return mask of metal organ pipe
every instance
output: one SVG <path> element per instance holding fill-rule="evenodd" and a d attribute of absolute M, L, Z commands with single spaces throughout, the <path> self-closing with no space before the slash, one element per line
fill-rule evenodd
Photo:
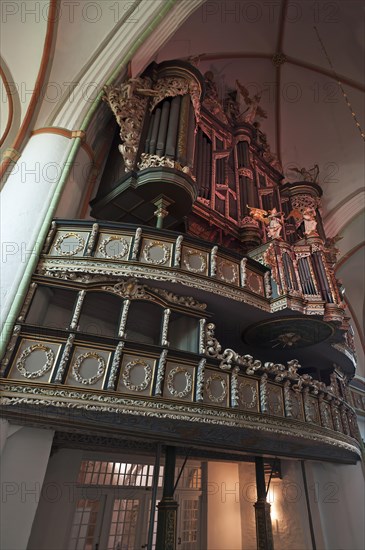
<path fill-rule="evenodd" d="M 166 137 L 168 125 L 170 109 L 170 102 L 168 99 L 163 102 L 162 106 L 160 122 L 158 132 L 156 150 L 156 154 L 159 156 L 163 156 L 165 153 Z"/>
<path fill-rule="evenodd" d="M 189 138 L 190 140 L 190 135 L 188 135 L 189 121 L 189 115 L 191 104 L 190 100 L 190 96 L 188 94 L 183 96 L 181 100 L 181 104 L 179 122 L 178 138 L 177 149 L 177 159 L 184 167 L 187 163 L 187 144 Z"/>
<path fill-rule="evenodd" d="M 171 104 L 167 135 L 166 144 L 166 148 L 165 152 L 166 156 L 176 159 L 176 148 L 178 128 L 181 97 L 177 96 L 172 99 Z"/>
<path fill-rule="evenodd" d="M 156 154 L 156 149 L 157 139 L 160 121 L 161 115 L 161 108 L 157 107 L 154 113 L 153 125 L 152 130 L 150 143 L 149 148 L 149 154 L 153 155 Z"/>

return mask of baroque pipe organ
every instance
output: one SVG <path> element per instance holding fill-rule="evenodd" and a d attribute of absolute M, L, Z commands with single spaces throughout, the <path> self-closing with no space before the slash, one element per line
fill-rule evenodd
<path fill-rule="evenodd" d="M 202 75 L 195 67 L 179 60 L 150 66 L 142 76 L 105 90 L 105 99 L 116 117 L 120 139 L 118 162 L 125 172 L 113 180 L 105 175 L 91 204 L 91 220 L 54 220 L 2 364 L 3 408 L 11 419 L 26 414 L 46 427 L 56 421 L 60 431 L 98 432 L 106 427 L 110 435 L 167 444 L 164 493 L 159 508 L 156 548 L 176 548 L 176 503 L 173 498 L 174 489 L 175 445 L 188 445 L 198 450 L 245 454 L 255 461 L 258 497 L 255 505 L 258 548 L 274 547 L 263 486 L 264 466 L 261 455 L 356 462 L 360 454 L 361 443 L 348 382 L 355 373 L 356 360 L 352 331 L 343 303 L 342 290 L 334 275 L 335 251 L 333 242 L 325 237 L 320 211 L 321 188 L 315 174 L 305 173 L 301 181 L 285 182 L 280 163 L 272 151 L 257 119 L 265 117 L 257 97 L 249 98 L 241 83 L 221 100 L 211 72 Z"/>

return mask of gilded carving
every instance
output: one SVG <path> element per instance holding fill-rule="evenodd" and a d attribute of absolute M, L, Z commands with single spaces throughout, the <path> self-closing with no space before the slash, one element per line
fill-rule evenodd
<path fill-rule="evenodd" d="M 184 252 L 183 259 L 183 263 L 187 270 L 196 273 L 205 273 L 205 272 L 207 265 L 205 254 L 202 253 L 196 250 L 192 250 L 190 249 L 185 251 Z M 198 267 L 193 267 L 190 262 L 190 257 L 195 257 L 200 259 L 200 266 Z"/>
<path fill-rule="evenodd" d="M 174 261 L 174 267 L 180 267 L 181 257 L 182 248 L 183 236 L 181 235 L 179 235 L 176 240 L 175 248 Z"/>
<path fill-rule="evenodd" d="M 165 310 L 164 308 L 163 318 L 163 322 L 161 340 L 161 345 L 166 348 L 169 344 L 168 339 L 169 319 L 171 314 L 171 310 L 167 308 Z"/>
<path fill-rule="evenodd" d="M 190 394 L 192 389 L 193 376 L 189 370 L 184 367 L 177 366 L 169 371 L 167 378 L 167 387 L 171 395 L 178 398 L 183 398 Z M 179 373 L 184 373 L 186 382 L 184 390 L 177 391 L 174 385 L 174 377 Z"/>
<path fill-rule="evenodd" d="M 218 270 L 217 270 L 219 278 L 225 282 L 231 284 L 239 283 L 238 282 L 237 266 L 234 264 L 230 262 L 223 260 L 221 260 L 218 265 Z M 224 272 L 224 268 L 232 270 L 231 271 L 231 277 L 227 277 L 227 276 Z"/>
<path fill-rule="evenodd" d="M 139 170 L 143 170 L 147 168 L 154 168 L 158 167 L 165 168 L 172 168 L 176 170 L 182 171 L 190 176 L 192 175 L 190 167 L 186 165 L 184 166 L 177 161 L 165 156 L 153 155 L 146 153 L 141 153 L 141 159 L 137 166 Z"/>
<path fill-rule="evenodd" d="M 132 251 L 132 255 L 131 259 L 135 261 L 137 258 L 138 257 L 141 240 L 142 234 L 142 228 L 138 227 L 136 230 L 133 244 Z"/>
<path fill-rule="evenodd" d="M 203 400 L 204 377 L 205 366 L 206 364 L 206 359 L 202 358 L 199 362 L 198 366 L 196 384 L 196 401 L 198 402 L 202 402 Z"/>
<path fill-rule="evenodd" d="M 127 254 L 129 250 L 129 243 L 123 238 L 119 235 L 109 235 L 108 237 L 103 239 L 100 244 L 98 249 L 101 255 L 106 258 L 119 259 L 124 258 Z M 106 249 L 107 245 L 111 242 L 115 242 L 116 240 L 119 244 L 120 250 L 117 254 L 108 254 Z"/>
<path fill-rule="evenodd" d="M 270 299 L 272 297 L 272 293 L 271 278 L 270 272 L 266 271 L 264 275 L 264 276 L 265 296 Z"/>
<path fill-rule="evenodd" d="M 70 325 L 71 330 L 75 330 L 78 326 L 79 318 L 82 306 L 84 300 L 86 295 L 86 290 L 81 290 L 83 291 L 79 291 L 77 300 Z"/>
<path fill-rule="evenodd" d="M 73 232 L 68 232 L 60 235 L 57 239 L 54 244 L 54 248 L 60 255 L 65 256 L 73 256 L 77 254 L 83 250 L 85 245 L 85 241 L 83 237 L 77 233 Z M 77 240 L 77 246 L 68 247 L 68 250 L 63 250 L 62 245 L 66 239 L 71 238 Z"/>
<path fill-rule="evenodd" d="M 143 391 L 147 389 L 151 382 L 152 378 L 152 366 L 145 361 L 138 359 L 128 362 L 124 367 L 122 373 L 122 380 L 126 388 L 132 391 Z M 130 379 L 130 372 L 138 366 L 143 367 L 145 376 L 143 381 L 137 385 L 132 383 Z"/>
<path fill-rule="evenodd" d="M 227 383 L 225 379 L 222 375 L 218 374 L 211 374 L 207 379 L 205 383 L 205 389 L 208 397 L 211 402 L 216 403 L 223 403 L 227 396 Z M 222 390 L 220 395 L 216 396 L 212 394 L 211 386 L 214 381 L 219 382 Z"/>
<path fill-rule="evenodd" d="M 215 326 L 213 323 L 209 323 L 206 325 L 205 342 L 205 354 L 211 357 L 218 357 L 219 355 L 221 350 L 221 346 L 217 339 L 216 339 L 214 335 Z"/>
<path fill-rule="evenodd" d="M 128 313 L 131 301 L 129 299 L 125 299 L 123 305 L 123 306 L 120 323 L 118 332 L 118 336 L 121 338 L 125 338 L 125 330 L 127 321 Z"/>
<path fill-rule="evenodd" d="M 268 403 L 268 390 L 267 385 L 268 375 L 265 373 L 261 376 L 260 381 L 260 404 L 261 412 L 263 413 L 267 413 L 269 412 Z"/>
<path fill-rule="evenodd" d="M 147 77 L 140 77 L 135 79 L 130 79 L 118 87 L 108 86 L 104 88 L 105 93 L 104 100 L 106 100 L 114 114 L 120 127 L 120 135 L 122 142 L 119 148 L 124 160 L 126 173 L 131 171 L 135 164 L 142 127 L 148 101 L 148 97 L 156 94 L 151 88 L 151 80 Z"/>
<path fill-rule="evenodd" d="M 231 406 L 234 407 L 238 407 L 239 401 L 239 396 L 238 377 L 239 367 L 235 367 L 232 371 L 231 380 Z"/>
<path fill-rule="evenodd" d="M 162 390 L 164 377 L 165 373 L 166 363 L 168 351 L 167 349 L 163 349 L 161 353 L 158 365 L 157 376 L 155 392 L 155 395 L 162 395 Z"/>
<path fill-rule="evenodd" d="M 247 258 L 242 258 L 240 264 L 241 283 L 241 287 L 245 287 L 246 284 L 247 272 L 246 266 L 247 262 Z"/>
<path fill-rule="evenodd" d="M 157 104 L 165 98 L 185 95 L 190 94 L 195 113 L 196 121 L 199 122 L 200 118 L 200 98 L 201 90 L 197 83 L 192 79 L 187 79 L 180 77 L 163 77 L 165 78 L 160 78 L 154 86 L 155 96 L 151 101 L 150 110 L 152 112 Z"/>
<path fill-rule="evenodd" d="M 211 251 L 210 258 L 210 276 L 215 277 L 217 272 L 217 258 L 218 246 L 214 246 Z"/>
<path fill-rule="evenodd" d="M 164 243 L 160 241 L 151 241 L 144 246 L 143 253 L 144 259 L 149 263 L 156 265 L 162 265 L 168 262 L 170 258 L 170 250 L 168 246 Z M 156 259 L 151 256 L 151 249 L 158 248 L 162 250 L 163 253 L 161 258 Z"/>
<path fill-rule="evenodd" d="M 257 393 L 257 385 L 256 381 L 246 379 L 240 382 L 238 389 L 239 401 L 244 409 L 248 409 L 248 410 L 252 409 L 257 410 L 257 401 L 258 397 Z"/>
<path fill-rule="evenodd" d="M 66 370 L 69 360 L 75 337 L 75 334 L 69 334 L 67 341 L 65 345 L 57 372 L 55 378 L 55 382 L 62 382 L 63 376 Z"/>
<path fill-rule="evenodd" d="M 44 345 L 45 344 L 34 344 L 28 347 L 23 350 L 16 363 L 16 368 L 23 377 L 30 379 L 35 379 L 41 377 L 45 374 L 50 371 L 54 363 L 55 355 L 52 349 Z M 46 357 L 46 361 L 42 367 L 35 371 L 29 371 L 26 367 L 26 362 L 29 356 L 36 351 L 41 351 L 45 353 Z"/>
<path fill-rule="evenodd" d="M 125 343 L 123 342 L 119 342 L 114 353 L 114 355 L 107 387 L 107 389 L 111 390 L 115 390 L 117 375 L 121 362 L 122 354 Z"/>
<path fill-rule="evenodd" d="M 72 375 L 75 380 L 80 383 L 86 385 L 92 385 L 102 378 L 105 373 L 106 365 L 105 359 L 101 355 L 96 352 L 87 352 L 79 355 L 72 366 Z M 98 365 L 97 371 L 95 375 L 89 378 L 84 378 L 80 372 L 82 363 L 88 359 L 94 359 L 97 361 Z"/>
<path fill-rule="evenodd" d="M 92 411 L 110 414 L 111 410 L 116 412 L 116 420 L 120 414 L 137 415 L 147 418 L 164 417 L 168 416 L 171 420 L 189 421 L 209 425 L 221 425 L 221 437 L 228 433 L 225 426 L 248 428 L 257 431 L 258 435 L 262 431 L 294 437 L 298 435 L 306 440 L 333 446 L 361 456 L 359 446 L 355 439 L 338 432 L 330 433 L 319 426 L 307 423 L 301 424 L 301 430 L 298 434 L 298 423 L 292 424 L 290 419 L 276 418 L 230 409 L 212 410 L 204 406 L 191 403 L 186 404 L 173 402 L 166 403 L 161 400 L 126 398 L 119 395 L 96 392 L 89 392 L 85 393 L 76 389 L 36 386 L 30 387 L 18 382 L 9 384 L 3 384 L 1 402 L 2 406 L 33 405 L 70 409 Z"/>
<path fill-rule="evenodd" d="M 94 250 L 94 248 L 99 230 L 99 224 L 95 222 L 92 226 L 92 230 L 87 244 L 86 253 L 87 256 L 90 256 Z"/>
<path fill-rule="evenodd" d="M 201 354 L 205 354 L 206 352 L 206 347 L 205 343 L 206 337 L 205 339 L 206 333 L 206 319 L 203 318 L 199 320 L 199 353 Z"/>

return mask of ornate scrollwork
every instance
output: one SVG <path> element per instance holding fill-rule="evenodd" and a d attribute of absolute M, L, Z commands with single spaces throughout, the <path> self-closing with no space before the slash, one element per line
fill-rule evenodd
<path fill-rule="evenodd" d="M 98 223 L 94 223 L 92 227 L 92 230 L 87 244 L 86 255 L 90 256 L 93 252 L 96 241 L 96 238 L 98 234 L 99 229 L 99 225 Z"/>
<path fill-rule="evenodd" d="M 208 323 L 205 327 L 205 343 L 206 341 L 205 352 L 207 356 L 214 357 L 218 357 L 222 349 L 220 344 L 214 335 L 215 325 L 212 323 Z"/>
<path fill-rule="evenodd" d="M 216 277 L 217 269 L 217 258 L 218 246 L 215 245 L 212 249 L 211 252 L 211 259 L 210 276 L 214 277 L 215 275 Z"/>
<path fill-rule="evenodd" d="M 182 235 L 179 235 L 176 240 L 175 248 L 174 263 L 174 267 L 178 267 L 180 266 L 181 258 L 182 247 L 183 237 Z"/>
<path fill-rule="evenodd" d="M 204 372 L 206 363 L 206 359 L 202 358 L 199 362 L 198 366 L 196 384 L 196 401 L 199 402 L 203 401 L 203 396 L 204 376 Z"/>
<path fill-rule="evenodd" d="M 147 389 L 152 379 L 152 366 L 145 361 L 139 359 L 135 360 L 129 362 L 124 366 L 122 374 L 122 379 L 124 384 L 126 388 L 132 391 L 143 391 Z M 144 370 L 145 376 L 143 381 L 138 385 L 131 383 L 130 378 L 130 374 L 133 369 L 138 366 L 142 366 Z"/>
<path fill-rule="evenodd" d="M 123 156 L 126 172 L 131 171 L 134 166 L 146 108 L 148 101 L 148 96 L 155 95 L 155 93 L 151 88 L 151 81 L 148 77 L 140 78 L 130 79 L 118 87 L 107 86 L 104 88 L 105 94 L 104 98 L 107 102 L 113 112 L 120 127 L 120 136 L 123 143 L 119 146 L 119 150 Z"/>
<path fill-rule="evenodd" d="M 83 250 L 85 245 L 85 241 L 83 237 L 77 233 L 73 232 L 68 232 L 60 235 L 57 239 L 54 244 L 54 248 L 60 255 L 65 256 L 73 256 Z M 74 247 L 70 248 L 67 252 L 62 250 L 62 245 L 65 240 L 70 237 L 76 239 L 78 244 Z"/>
<path fill-rule="evenodd" d="M 116 382 L 118 370 L 121 362 L 122 354 L 125 343 L 120 341 L 117 345 L 114 355 L 111 369 L 107 387 L 109 389 L 114 390 Z"/>
<path fill-rule="evenodd" d="M 16 367 L 20 374 L 26 378 L 31 379 L 39 378 L 48 372 L 52 367 L 55 359 L 55 355 L 52 349 L 48 347 L 43 344 L 35 344 L 30 346 L 23 350 L 16 363 Z M 29 356 L 36 351 L 43 351 L 46 356 L 46 361 L 44 365 L 39 369 L 35 371 L 29 371 L 26 367 L 26 361 Z"/>
<path fill-rule="evenodd" d="M 189 249 L 184 252 L 184 254 L 183 263 L 187 270 L 191 272 L 198 273 L 204 273 L 206 269 L 207 265 L 206 258 L 204 254 L 199 252 L 199 251 Z M 201 262 L 201 264 L 199 268 L 195 268 L 191 266 L 190 262 L 190 258 L 191 256 L 195 256 L 200 258 Z"/>
<path fill-rule="evenodd" d="M 163 313 L 163 324 L 162 329 L 161 342 L 162 346 L 166 347 L 169 346 L 168 338 L 169 320 L 171 314 L 171 310 L 170 309 L 166 308 Z"/>
<path fill-rule="evenodd" d="M 214 403 L 221 403 L 226 399 L 227 393 L 227 383 L 225 379 L 219 374 L 212 374 L 212 375 L 208 377 L 205 383 L 205 387 L 209 400 L 213 402 Z M 215 381 L 219 381 L 221 384 L 222 389 L 222 393 L 218 396 L 214 396 L 212 393 L 211 388 L 211 384 Z"/>
<path fill-rule="evenodd" d="M 191 175 L 191 170 L 189 166 L 184 166 L 180 163 L 170 158 L 165 156 L 153 155 L 146 153 L 141 153 L 141 160 L 137 166 L 139 170 L 143 170 L 147 168 L 154 168 L 158 167 L 167 168 L 172 168 L 181 171 L 186 174 Z"/>
<path fill-rule="evenodd" d="M 83 291 L 79 291 L 77 300 L 72 318 L 70 325 L 71 330 L 75 330 L 77 327 L 82 306 L 84 300 L 86 295 L 86 290 L 81 290 Z"/>
<path fill-rule="evenodd" d="M 160 78 L 154 86 L 155 96 L 151 101 L 150 110 L 152 112 L 156 105 L 166 97 L 174 97 L 180 95 L 190 94 L 191 99 L 194 109 L 197 122 L 200 120 L 200 97 L 201 91 L 197 83 L 192 79 L 187 79 L 180 77 L 172 76 L 174 77 L 168 77 Z"/>
<path fill-rule="evenodd" d="M 135 234 L 134 239 L 132 250 L 132 254 L 131 259 L 134 260 L 132 261 L 137 260 L 138 255 L 140 246 L 142 234 L 142 228 L 138 227 L 136 230 Z"/>
<path fill-rule="evenodd" d="M 246 285 L 247 271 L 246 266 L 247 262 L 247 258 L 242 258 L 240 264 L 241 283 L 242 288 L 243 287 Z"/>
<path fill-rule="evenodd" d="M 179 398 L 183 398 L 187 396 L 191 392 L 192 388 L 192 382 L 193 378 L 191 373 L 184 367 L 178 366 L 172 369 L 171 369 L 167 377 L 167 387 L 171 395 Z M 174 377 L 179 373 L 184 373 L 186 382 L 184 390 L 178 391 L 174 386 Z"/>
<path fill-rule="evenodd" d="M 67 366 L 74 341 L 75 337 L 75 334 L 71 333 L 68 337 L 62 356 L 60 362 L 55 378 L 55 382 L 62 382 L 63 376 Z"/>
<path fill-rule="evenodd" d="M 99 252 L 106 258 L 121 259 L 125 257 L 129 250 L 129 245 L 127 241 L 119 235 L 109 235 L 107 238 L 103 239 L 98 248 Z M 121 249 L 119 253 L 111 255 L 107 253 L 106 247 L 109 243 L 114 241 L 119 241 Z"/>
<path fill-rule="evenodd" d="M 238 407 L 239 400 L 238 385 L 238 377 L 239 367 L 235 367 L 232 372 L 231 381 L 231 403 L 232 407 Z"/>
<path fill-rule="evenodd" d="M 80 383 L 84 385 L 92 385 L 102 378 L 105 372 L 106 367 L 106 363 L 104 358 L 99 354 L 95 352 L 85 352 L 87 353 L 80 354 L 75 361 L 72 367 L 72 374 L 75 380 Z M 80 370 L 83 362 L 88 359 L 94 359 L 97 361 L 98 365 L 97 373 L 93 376 L 89 378 L 85 378 L 80 374 Z"/>
<path fill-rule="evenodd" d="M 155 395 L 161 395 L 162 393 L 162 388 L 165 371 L 167 358 L 168 351 L 167 349 L 163 349 L 160 356 L 157 373 L 157 378 L 156 382 Z"/>
<path fill-rule="evenodd" d="M 146 244 L 143 250 L 143 256 L 147 262 L 156 265 L 162 265 L 169 261 L 170 255 L 170 249 L 166 245 L 166 244 L 160 241 L 152 241 Z M 150 252 L 152 248 L 158 248 L 162 249 L 163 253 L 162 258 L 158 259 L 152 259 Z"/>

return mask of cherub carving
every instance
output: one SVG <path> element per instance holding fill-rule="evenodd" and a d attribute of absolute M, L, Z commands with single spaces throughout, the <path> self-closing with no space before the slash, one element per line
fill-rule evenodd
<path fill-rule="evenodd" d="M 295 221 L 295 225 L 297 229 L 304 221 L 304 234 L 308 237 L 314 236 L 318 236 L 317 228 L 316 213 L 315 208 L 308 206 L 303 209 L 303 212 L 296 209 L 292 210 L 287 217 L 287 219 L 292 217 Z"/>
<path fill-rule="evenodd" d="M 237 79 L 236 84 L 239 92 L 242 96 L 247 106 L 246 110 L 240 115 L 240 120 L 252 125 L 256 117 L 267 118 L 267 114 L 259 105 L 261 98 L 261 94 L 255 94 L 251 99 L 248 91 Z"/>
<path fill-rule="evenodd" d="M 280 235 L 283 227 L 283 212 L 278 212 L 275 207 L 271 210 L 267 211 L 263 209 L 256 208 L 247 206 L 250 208 L 250 215 L 254 220 L 263 222 L 267 226 L 266 230 L 269 238 L 274 239 L 281 239 Z"/>

